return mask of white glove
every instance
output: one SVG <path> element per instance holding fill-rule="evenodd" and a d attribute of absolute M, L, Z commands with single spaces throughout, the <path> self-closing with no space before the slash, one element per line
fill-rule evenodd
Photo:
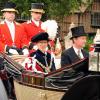
<path fill-rule="evenodd" d="M 38 48 L 37 44 L 36 46 L 35 44 L 33 47 L 34 50 L 37 50 Z"/>
<path fill-rule="evenodd" d="M 25 49 L 22 50 L 24 56 L 25 55 L 29 55 L 29 50 L 25 48 Z"/>
<path fill-rule="evenodd" d="M 18 54 L 17 50 L 13 49 L 9 49 L 9 53 L 18 55 L 19 53 Z"/>

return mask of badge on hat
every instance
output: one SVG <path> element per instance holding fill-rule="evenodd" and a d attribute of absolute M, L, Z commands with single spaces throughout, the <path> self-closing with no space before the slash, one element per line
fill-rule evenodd
<path fill-rule="evenodd" d="M 44 9 L 43 11 L 44 5 L 44 3 L 32 3 L 31 6 L 31 10 L 28 11 L 35 12 L 45 13 Z"/>
<path fill-rule="evenodd" d="M 18 14 L 18 11 L 14 8 L 16 8 L 16 4 L 12 2 L 7 2 L 4 7 L 5 8 L 0 11 L 3 12 L 8 12 L 12 11 L 13 12 L 17 12 Z"/>

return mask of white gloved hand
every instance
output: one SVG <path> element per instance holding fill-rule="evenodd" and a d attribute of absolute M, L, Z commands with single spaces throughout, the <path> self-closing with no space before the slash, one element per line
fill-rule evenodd
<path fill-rule="evenodd" d="M 19 53 L 18 54 L 17 50 L 13 49 L 9 49 L 9 53 L 18 55 Z"/>
<path fill-rule="evenodd" d="M 38 48 L 37 44 L 36 46 L 35 44 L 33 47 L 34 50 L 37 50 Z"/>
<path fill-rule="evenodd" d="M 29 50 L 25 48 L 25 49 L 22 50 L 24 56 L 25 55 L 29 55 Z"/>

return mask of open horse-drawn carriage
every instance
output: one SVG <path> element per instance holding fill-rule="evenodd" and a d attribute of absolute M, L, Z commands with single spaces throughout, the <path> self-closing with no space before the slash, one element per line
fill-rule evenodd
<path fill-rule="evenodd" d="M 55 100 L 53 99 L 57 100 L 91 100 L 95 97 L 96 98 L 92 100 L 100 100 L 99 90 L 100 86 L 99 87 L 100 78 L 99 73 L 89 72 L 88 69 L 88 63 L 87 59 L 84 59 L 77 62 L 69 66 L 62 68 L 59 69 L 53 72 L 51 72 L 47 74 L 42 74 L 26 71 L 22 66 L 5 54 L 4 53 L 0 53 L 0 57 L 4 59 L 3 63 L 5 67 L 6 71 L 7 71 L 13 76 L 14 80 L 15 93 L 16 95 L 17 100 Z M 93 91 L 93 94 L 88 91 L 87 89 L 90 89 L 90 91 Z M 94 88 L 96 85 L 96 89 L 92 88 L 94 89 L 90 88 L 93 86 Z M 88 92 L 90 96 L 88 96 L 87 98 Z M 84 90 L 82 88 L 83 86 Z M 67 99 L 66 98 L 67 96 Z"/>

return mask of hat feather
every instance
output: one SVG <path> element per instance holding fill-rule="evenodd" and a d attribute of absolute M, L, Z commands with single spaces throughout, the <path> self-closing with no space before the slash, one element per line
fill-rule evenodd
<path fill-rule="evenodd" d="M 44 22 L 43 22 L 41 26 L 43 30 L 45 30 L 48 34 L 50 39 L 54 40 L 56 36 L 57 32 L 58 25 L 56 21 L 54 20 L 48 20 Z"/>

